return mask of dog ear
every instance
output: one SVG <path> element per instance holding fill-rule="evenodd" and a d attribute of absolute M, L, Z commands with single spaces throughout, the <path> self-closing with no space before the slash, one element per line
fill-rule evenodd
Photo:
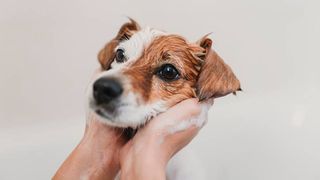
<path fill-rule="evenodd" d="M 130 22 L 128 22 L 122 25 L 115 38 L 114 38 L 103 47 L 98 54 L 98 59 L 103 69 L 108 70 L 115 56 L 115 49 L 121 41 L 128 40 L 133 34 L 141 29 L 138 23 L 132 19 L 130 18 L 129 17 Z"/>
<path fill-rule="evenodd" d="M 215 98 L 224 96 L 230 93 L 236 93 L 236 91 L 241 90 L 239 81 L 234 74 L 231 69 L 213 49 L 211 49 L 212 44 L 212 40 L 206 36 L 200 40 L 196 43 L 203 48 L 203 52 L 197 57 L 201 58 L 204 61 L 199 73 L 198 78 L 196 85 L 196 92 L 198 97 L 200 101 L 210 98 Z"/>

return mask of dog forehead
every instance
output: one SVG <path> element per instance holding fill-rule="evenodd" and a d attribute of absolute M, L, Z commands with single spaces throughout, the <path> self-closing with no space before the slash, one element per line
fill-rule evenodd
<path fill-rule="evenodd" d="M 158 37 L 167 35 L 168 34 L 163 31 L 161 31 L 153 28 L 147 27 L 146 27 L 133 34 L 131 38 L 128 40 L 122 42 L 115 48 L 115 52 L 118 49 L 122 49 L 125 51 L 125 55 L 127 59 L 128 60 L 124 63 L 118 64 L 120 63 L 114 62 L 111 65 L 112 68 L 119 68 L 131 63 L 139 58 L 143 53 L 146 48 L 151 44 L 154 39 Z"/>
<path fill-rule="evenodd" d="M 128 48 L 128 50 L 132 50 L 132 48 L 138 48 L 141 52 L 141 50 L 152 42 L 155 38 L 161 36 L 166 35 L 168 34 L 163 31 L 161 31 L 153 28 L 147 27 L 146 27 L 133 34 L 131 38 L 130 39 L 119 44 L 119 47 Z"/>

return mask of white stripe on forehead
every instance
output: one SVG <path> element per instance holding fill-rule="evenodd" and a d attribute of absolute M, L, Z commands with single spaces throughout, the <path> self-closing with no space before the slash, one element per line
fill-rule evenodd
<path fill-rule="evenodd" d="M 148 47 L 153 40 L 157 37 L 161 36 L 166 35 L 166 33 L 162 31 L 148 27 L 146 27 L 132 35 L 132 36 L 129 40 L 121 42 L 117 47 L 115 51 L 118 49 L 122 49 L 125 51 L 125 55 L 127 59 L 128 60 L 124 63 L 118 63 L 114 61 L 111 65 L 111 68 L 118 68 L 121 66 L 136 60 L 141 56 L 144 51 L 144 49 Z"/>

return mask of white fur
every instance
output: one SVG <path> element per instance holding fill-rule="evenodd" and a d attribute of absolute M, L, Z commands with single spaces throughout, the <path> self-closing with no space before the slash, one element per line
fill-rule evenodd
<path fill-rule="evenodd" d="M 137 126 L 145 124 L 148 120 L 155 116 L 159 113 L 165 111 L 164 101 L 159 101 L 151 104 L 141 105 L 137 103 L 139 98 L 135 93 L 129 92 L 128 94 L 121 98 L 121 103 L 126 104 L 118 107 L 118 115 L 114 117 L 113 121 L 114 121 L 116 126 L 121 127 L 131 127 L 136 128 Z"/>
<path fill-rule="evenodd" d="M 116 68 L 120 68 L 129 64 L 135 61 L 142 55 L 144 51 L 150 44 L 155 38 L 164 35 L 166 35 L 166 33 L 149 27 L 147 27 L 143 29 L 132 35 L 132 36 L 129 40 L 121 42 L 117 47 L 115 51 L 118 49 L 122 49 L 125 51 L 125 55 L 127 59 L 127 61 L 123 63 L 118 63 L 115 61 L 111 64 L 111 68 L 116 69 Z"/>

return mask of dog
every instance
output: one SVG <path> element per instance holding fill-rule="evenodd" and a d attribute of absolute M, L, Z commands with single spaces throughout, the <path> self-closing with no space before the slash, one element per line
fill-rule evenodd
<path fill-rule="evenodd" d="M 89 87 L 88 96 L 88 103 L 90 111 L 96 113 L 104 123 L 116 127 L 131 130 L 131 138 L 137 129 L 145 124 L 153 117 L 181 101 L 190 98 L 197 98 L 201 101 L 221 97 L 241 90 L 239 81 L 231 69 L 212 48 L 212 40 L 206 35 L 196 42 L 188 42 L 184 37 L 148 27 L 143 28 L 131 18 L 130 21 L 122 25 L 116 36 L 104 46 L 98 55 L 98 59 L 101 66 L 102 71 L 92 82 Z"/>

